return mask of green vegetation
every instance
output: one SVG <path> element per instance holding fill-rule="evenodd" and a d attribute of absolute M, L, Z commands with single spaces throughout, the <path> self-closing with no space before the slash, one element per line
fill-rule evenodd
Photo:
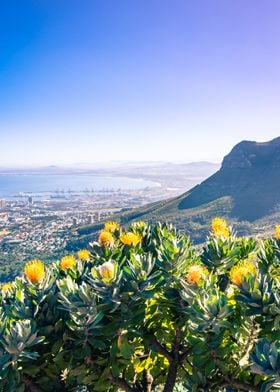
<path fill-rule="evenodd" d="M 91 244 L 91 252 L 85 250 L 66 256 L 46 267 L 42 261 L 34 260 L 25 266 L 24 273 L 13 281 L 2 285 L 0 297 L 0 364 L 0 389 L 4 391 L 123 391 L 130 392 L 212 391 L 217 392 L 258 391 L 263 392 L 280 390 L 280 226 L 276 228 L 275 237 L 263 240 L 236 237 L 223 218 L 213 220 L 210 234 L 200 252 L 193 247 L 188 237 L 167 224 L 148 225 L 140 221 L 124 231 L 117 223 L 108 222 L 99 235 L 98 241 Z"/>
<path fill-rule="evenodd" d="M 121 213 L 115 215 L 114 219 L 118 221 L 124 226 L 128 226 L 139 219 L 142 219 L 151 224 L 155 224 L 159 221 L 163 221 L 174 225 L 180 230 L 190 236 L 195 244 L 199 244 L 203 243 L 208 232 L 209 225 L 212 219 L 216 216 L 224 216 L 228 218 L 230 209 L 232 205 L 232 201 L 229 197 L 225 197 L 205 205 L 198 207 L 179 211 L 179 205 L 184 196 L 183 195 L 174 199 L 160 202 L 141 208 Z M 256 234 L 264 236 L 271 234 L 271 228 L 280 221 L 280 215 L 279 213 L 251 223 L 247 221 L 238 221 L 235 219 L 228 219 L 235 227 L 239 235 L 254 235 Z M 73 251 L 85 246 L 90 242 L 97 238 L 99 232 L 103 224 L 101 223 L 79 227 L 76 231 L 78 233 L 68 242 L 67 247 L 68 251 Z"/>
<path fill-rule="evenodd" d="M 16 252 L 16 246 L 14 246 L 14 252 L 12 249 L 8 252 L 2 253 L 0 251 L 0 282 L 5 282 L 13 279 L 22 272 L 24 265 L 27 260 L 39 258 L 47 264 L 51 263 L 56 260 L 62 257 L 65 252 L 58 250 L 55 254 L 51 254 L 34 252 L 30 252 L 23 257 L 23 255 Z"/>
<path fill-rule="evenodd" d="M 10 253 L 6 254 L 0 253 L 0 277 L 1 275 L 0 281 L 7 281 L 13 279 L 22 271 L 22 267 L 23 263 L 22 259 L 19 255 Z"/>

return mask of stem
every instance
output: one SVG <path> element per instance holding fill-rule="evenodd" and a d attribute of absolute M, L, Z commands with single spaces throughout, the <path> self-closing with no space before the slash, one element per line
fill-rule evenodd
<path fill-rule="evenodd" d="M 249 355 L 249 353 L 253 346 L 255 339 L 258 337 L 259 331 L 255 323 L 255 317 L 253 317 L 251 326 L 250 327 L 250 333 L 248 337 L 247 341 L 243 350 L 240 356 L 240 358 L 239 363 L 247 359 Z M 238 369 L 237 370 L 238 372 Z"/>
<path fill-rule="evenodd" d="M 144 390 L 146 392 L 150 392 L 152 391 L 153 379 L 152 375 L 147 371 L 145 369 L 144 374 L 144 378 L 143 382 Z"/>
<path fill-rule="evenodd" d="M 176 382 L 177 374 L 179 365 L 178 361 L 174 360 L 170 365 L 168 373 L 166 382 L 164 388 L 163 392 L 172 392 Z"/>
<path fill-rule="evenodd" d="M 169 361 L 170 363 L 169 369 L 166 381 L 163 392 L 172 392 L 174 388 L 176 382 L 178 369 L 180 364 L 180 360 L 179 353 L 181 338 L 181 331 L 178 327 L 176 330 L 175 340 L 173 345 L 171 361 Z"/>

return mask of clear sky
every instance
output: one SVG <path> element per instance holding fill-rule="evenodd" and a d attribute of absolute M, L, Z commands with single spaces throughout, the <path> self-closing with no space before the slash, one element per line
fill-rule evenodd
<path fill-rule="evenodd" d="M 219 160 L 238 142 L 245 139 L 265 141 L 280 135 L 280 0 L 34 0 L 1 0 L 0 8 L 0 165 L 60 164 L 67 163 L 118 160 Z"/>

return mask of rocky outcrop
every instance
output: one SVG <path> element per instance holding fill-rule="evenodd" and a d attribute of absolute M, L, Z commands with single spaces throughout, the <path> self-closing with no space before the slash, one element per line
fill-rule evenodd
<path fill-rule="evenodd" d="M 252 221 L 262 217 L 278 209 L 280 204 L 280 137 L 269 142 L 263 143 L 244 141 L 236 145 L 228 155 L 224 159 L 220 170 L 212 176 L 189 192 L 186 195 L 179 204 L 179 209 L 193 208 L 208 203 L 225 196 L 231 196 L 233 203 L 232 216 L 239 219 Z"/>
<path fill-rule="evenodd" d="M 280 137 L 279 137 L 269 142 L 261 143 L 254 142 L 250 141 L 243 141 L 236 145 L 228 155 L 224 159 L 222 165 L 222 169 L 226 169 L 228 168 L 232 169 L 239 168 L 249 168 L 257 165 L 272 164 L 272 166 L 280 166 Z"/>

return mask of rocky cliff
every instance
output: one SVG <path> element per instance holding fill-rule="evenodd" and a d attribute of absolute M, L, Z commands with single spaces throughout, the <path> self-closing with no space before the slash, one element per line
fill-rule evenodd
<path fill-rule="evenodd" d="M 206 203 L 208 203 L 225 196 L 231 196 L 233 203 L 233 208 L 230 215 L 239 219 L 252 221 L 278 209 L 280 202 L 280 137 L 269 142 L 261 143 L 248 141 L 244 141 L 236 145 L 228 155 L 224 159 L 220 170 L 201 184 L 186 194 L 179 205 L 179 210 L 196 207 Z"/>

